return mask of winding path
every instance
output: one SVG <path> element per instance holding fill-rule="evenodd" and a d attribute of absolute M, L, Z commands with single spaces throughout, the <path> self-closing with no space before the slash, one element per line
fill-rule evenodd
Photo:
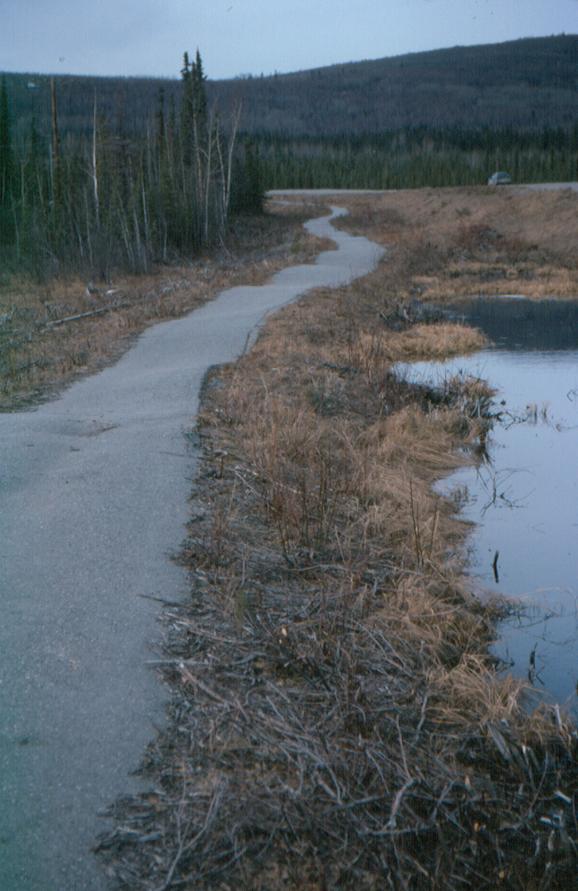
<path fill-rule="evenodd" d="M 175 600 L 187 594 L 186 574 L 167 556 L 179 546 L 188 514 L 187 501 L 196 465 L 196 452 L 184 434 L 193 427 L 202 379 L 210 366 L 232 360 L 242 352 L 266 314 L 318 286 L 341 286 L 371 271 L 384 251 L 368 241 L 333 229 L 329 220 L 345 212 L 334 207 L 332 215 L 306 224 L 311 233 L 335 240 L 338 250 L 321 253 L 315 264 L 284 269 L 263 287 L 234 287 L 181 320 L 159 324 L 147 330 L 117 364 L 70 387 L 60 398 L 28 412 L 0 415 L 0 888 L 9 891 L 99 891 L 109 886 L 88 852 L 98 832 L 106 827 L 98 813 L 120 794 L 137 791 L 138 781 L 130 776 L 162 717 L 167 693 L 147 665 L 156 635 L 156 608 L 149 595 Z"/>

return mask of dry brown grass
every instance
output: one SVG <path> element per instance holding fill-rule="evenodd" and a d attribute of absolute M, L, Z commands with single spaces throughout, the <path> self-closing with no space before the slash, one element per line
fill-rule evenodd
<path fill-rule="evenodd" d="M 370 198 L 346 198 L 353 215 L 340 223 L 383 243 L 396 245 L 392 264 L 410 272 L 406 280 L 407 294 L 438 302 L 458 297 L 505 294 L 519 294 L 534 299 L 549 297 L 578 298 L 578 262 L 575 246 L 578 241 L 578 193 L 570 190 L 537 192 L 520 189 L 490 189 L 481 187 L 465 189 L 424 189 L 398 192 Z"/>
<path fill-rule="evenodd" d="M 527 716 L 520 683 L 500 677 L 487 651 L 500 606 L 482 605 L 469 593 L 460 558 L 465 529 L 448 503 L 433 493 L 431 483 L 461 461 L 469 461 L 487 426 L 488 391 L 480 381 L 448 381 L 445 394 L 402 384 L 391 372 L 392 362 L 479 347 L 479 335 L 465 328 L 412 320 L 398 265 L 396 289 L 386 265 L 364 281 L 339 291 L 320 291 L 271 318 L 251 354 L 207 379 L 199 425 L 205 460 L 195 494 L 195 514 L 183 555 L 193 577 L 191 604 L 167 609 L 166 675 L 174 689 L 171 726 L 150 750 L 147 770 L 156 787 L 152 795 L 118 803 L 116 829 L 100 846 L 122 888 L 271 891 L 416 889 L 541 891 L 571 888 L 576 866 L 576 731 L 555 708 Z"/>
<path fill-rule="evenodd" d="M 486 345 L 486 339 L 479 331 L 463 326 L 446 323 L 447 324 L 428 325 L 418 324 L 413 326 L 405 332 L 392 334 L 388 337 L 388 348 L 393 360 L 443 359 L 453 355 L 463 355 L 480 349 Z"/>
<path fill-rule="evenodd" d="M 39 285 L 29 281 L 13 281 L 0 290 L 0 410 L 9 410 L 39 398 L 68 383 L 79 375 L 94 372 L 118 356 L 128 345 L 132 337 L 156 322 L 181 316 L 214 297 L 224 289 L 240 284 L 260 284 L 285 265 L 310 261 L 321 250 L 332 246 L 303 232 L 302 223 L 310 214 L 307 208 L 273 207 L 266 218 L 240 220 L 226 251 L 198 258 L 189 265 L 160 268 L 150 275 L 120 278 L 111 283 L 100 284 L 95 294 L 88 294 L 86 282 L 78 279 L 54 280 Z M 53 327 L 56 320 L 107 307 L 111 311 Z"/>

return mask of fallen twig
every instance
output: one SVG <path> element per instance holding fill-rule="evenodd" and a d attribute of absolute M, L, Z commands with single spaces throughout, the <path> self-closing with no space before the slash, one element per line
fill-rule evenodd
<path fill-rule="evenodd" d="M 115 310 L 126 307 L 131 305 L 129 301 L 125 301 L 126 302 L 112 304 L 93 310 L 46 322 L 43 327 L 46 328 L 52 328 L 71 322 L 103 314 Z"/>

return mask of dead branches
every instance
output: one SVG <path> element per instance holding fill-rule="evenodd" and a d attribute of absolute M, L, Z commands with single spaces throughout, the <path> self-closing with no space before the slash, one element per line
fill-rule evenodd
<path fill-rule="evenodd" d="M 383 355 L 354 332 L 368 306 L 359 305 L 355 322 L 320 297 L 329 336 L 297 307 L 286 310 L 270 339 L 263 338 L 237 369 L 220 372 L 219 387 L 208 387 L 201 428 L 206 462 L 196 494 L 204 510 L 192 525 L 184 553 L 194 581 L 190 606 L 165 610 L 168 658 L 163 668 L 174 689 L 171 726 L 150 753 L 148 769 L 155 782 L 155 794 L 117 805 L 116 817 L 123 830 L 104 842 L 121 888 L 274 891 L 383 891 L 566 889 L 576 876 L 577 733 L 558 711 L 546 709 L 529 720 L 520 703 L 520 685 L 498 679 L 486 648 L 492 634 L 492 612 L 468 597 L 457 573 L 447 563 L 448 548 L 460 538 L 447 506 L 431 493 L 431 480 L 450 465 L 456 427 L 456 407 L 425 405 L 423 392 L 394 383 L 383 368 Z M 328 364 L 341 377 L 329 414 L 318 376 L 327 374 Z M 318 350 L 312 358 L 311 330 Z"/>

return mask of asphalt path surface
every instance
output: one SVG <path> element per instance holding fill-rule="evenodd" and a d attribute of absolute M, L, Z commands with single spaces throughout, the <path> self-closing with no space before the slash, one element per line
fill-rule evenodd
<path fill-rule="evenodd" d="M 371 271 L 384 251 L 375 244 L 333 229 L 328 216 L 307 224 L 309 232 L 335 240 L 339 250 L 320 253 L 315 264 L 284 269 L 265 286 L 232 288 L 184 318 L 150 327 L 116 365 L 72 385 L 61 397 L 30 411 L 0 415 L 0 883 L 1 891 L 100 891 L 110 886 L 89 850 L 107 822 L 98 814 L 118 796 L 142 790 L 141 781 L 131 775 L 163 717 L 167 694 L 150 665 L 159 633 L 156 621 L 158 607 L 149 596 L 177 600 L 187 594 L 186 573 L 169 558 L 183 538 L 197 453 L 187 433 L 193 429 L 202 379 L 209 367 L 235 359 L 248 345 L 266 314 L 318 286 L 341 286 Z"/>
<path fill-rule="evenodd" d="M 578 182 L 563 182 L 559 183 L 549 183 L 529 184 L 518 187 L 534 191 L 553 191 L 570 189 L 568 190 L 578 191 Z"/>
<path fill-rule="evenodd" d="M 267 195 L 272 198 L 297 196 L 326 197 L 333 196 L 337 199 L 339 195 L 345 196 L 368 195 L 384 195 L 401 190 L 344 189 L 284 189 L 268 191 Z M 563 182 L 557 183 L 513 184 L 497 187 L 501 190 L 508 189 L 539 191 L 552 191 L 569 189 L 578 192 L 578 182 Z M 458 186 L 454 188 L 462 188 Z"/>

